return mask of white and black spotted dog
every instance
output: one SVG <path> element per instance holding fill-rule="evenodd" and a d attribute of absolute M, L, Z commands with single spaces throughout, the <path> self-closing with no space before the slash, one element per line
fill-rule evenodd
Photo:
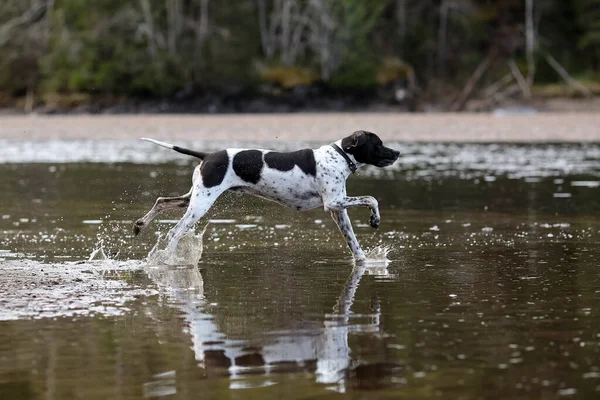
<path fill-rule="evenodd" d="M 134 234 L 138 234 L 158 215 L 166 210 L 187 207 L 185 215 L 169 233 L 168 251 L 174 251 L 180 239 L 206 213 L 221 194 L 229 190 L 261 197 L 301 211 L 322 207 L 331 214 L 347 242 L 356 260 L 364 260 L 366 257 L 356 238 L 346 208 L 366 205 L 371 211 L 370 224 L 373 228 L 379 228 L 380 216 L 377 200 L 371 196 L 348 197 L 346 193 L 346 180 L 360 165 L 367 164 L 382 167 L 392 165 L 398 158 L 400 152 L 384 146 L 379 137 L 372 132 L 358 131 L 349 136 L 317 149 L 305 149 L 292 152 L 280 152 L 252 149 L 228 149 L 210 153 L 198 152 L 148 138 L 143 139 L 178 152 L 199 158 L 202 162 L 194 170 L 191 189 L 187 194 L 177 197 L 159 197 L 151 210 L 134 224 Z"/>

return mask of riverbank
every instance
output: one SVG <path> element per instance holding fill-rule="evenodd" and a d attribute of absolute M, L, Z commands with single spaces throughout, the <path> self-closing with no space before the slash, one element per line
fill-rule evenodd
<path fill-rule="evenodd" d="M 310 141 L 321 142 L 334 140 L 359 129 L 373 131 L 386 140 L 415 142 L 600 142 L 600 112 L 514 114 L 510 112 L 498 112 L 491 114 L 462 114 L 441 113 L 419 114 L 377 113 L 323 113 L 183 115 L 172 114 L 94 115 L 51 116 L 45 115 L 0 115 L 0 139 L 19 140 L 45 140 L 54 139 L 77 140 L 133 139 L 145 136 L 168 140 L 198 140 L 251 142 L 274 141 Z"/>

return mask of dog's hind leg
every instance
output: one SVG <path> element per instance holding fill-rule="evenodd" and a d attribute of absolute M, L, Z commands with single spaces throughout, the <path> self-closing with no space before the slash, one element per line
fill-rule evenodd
<path fill-rule="evenodd" d="M 189 200 L 189 205 L 184 216 L 169 233 L 169 237 L 170 241 L 168 247 L 169 252 L 174 252 L 181 237 L 190 229 L 195 225 L 198 220 L 204 216 L 217 199 L 227 188 L 219 187 L 206 188 L 202 186 L 197 186 L 193 188 L 191 196 Z"/>
<path fill-rule="evenodd" d="M 338 211 L 331 211 L 331 215 L 345 239 L 356 261 L 361 261 L 366 259 L 366 256 L 357 240 L 355 235 L 346 208 Z"/>
<path fill-rule="evenodd" d="M 176 197 L 159 197 L 150 211 L 146 215 L 135 222 L 133 229 L 136 236 L 144 229 L 161 213 L 170 210 L 188 207 L 192 191 L 191 188 L 188 193 L 184 195 Z"/>

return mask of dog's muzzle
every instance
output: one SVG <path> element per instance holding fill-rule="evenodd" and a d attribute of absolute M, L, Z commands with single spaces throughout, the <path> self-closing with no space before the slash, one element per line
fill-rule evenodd
<path fill-rule="evenodd" d="M 389 149 L 391 154 L 386 154 L 386 157 L 384 158 L 376 164 L 378 168 L 379 167 L 386 167 L 392 165 L 399 158 L 400 152 L 395 150 L 394 150 Z"/>

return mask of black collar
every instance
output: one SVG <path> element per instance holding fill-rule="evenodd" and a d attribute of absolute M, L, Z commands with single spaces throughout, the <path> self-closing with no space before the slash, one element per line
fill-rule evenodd
<path fill-rule="evenodd" d="M 329 144 L 346 160 L 350 169 L 353 174 L 357 171 L 357 166 L 349 157 L 337 144 L 333 143 Z"/>

